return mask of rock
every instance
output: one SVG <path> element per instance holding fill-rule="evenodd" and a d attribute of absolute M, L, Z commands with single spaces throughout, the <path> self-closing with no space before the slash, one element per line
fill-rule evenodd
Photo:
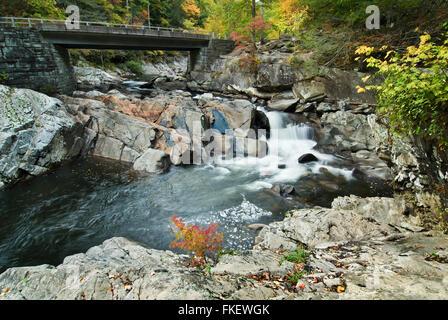
<path fill-rule="evenodd" d="M 153 149 L 148 149 L 143 153 L 141 157 L 136 160 L 133 167 L 134 170 L 147 172 L 148 173 L 158 173 L 166 171 L 169 167 L 170 163 L 170 159 L 169 155 L 162 151 Z"/>
<path fill-rule="evenodd" d="M 313 103 L 307 103 L 303 104 L 300 104 L 296 107 L 295 112 L 296 113 L 300 113 L 309 112 L 313 110 L 315 106 Z"/>
<path fill-rule="evenodd" d="M 153 84 L 154 88 L 155 88 L 167 91 L 178 90 L 186 90 L 187 88 L 187 84 L 186 79 L 170 79 L 162 77 L 156 79 Z"/>
<path fill-rule="evenodd" d="M 236 287 L 225 281 L 215 281 L 196 269 L 182 267 L 183 259 L 171 252 L 155 250 L 125 238 L 113 238 L 105 241 L 102 245 L 90 249 L 84 254 L 78 254 L 65 258 L 63 263 L 56 267 L 45 265 L 34 267 L 12 268 L 0 275 L 0 288 L 11 288 L 7 294 L 0 296 L 1 300 L 5 299 L 48 300 L 52 299 L 61 300 L 123 300 L 192 299 L 216 299 L 221 295 L 228 295 L 232 292 L 236 291 Z"/>
<path fill-rule="evenodd" d="M 270 139 L 270 125 L 269 120 L 266 114 L 263 112 L 259 110 L 255 110 L 255 114 L 253 119 L 252 120 L 250 127 L 256 131 L 256 138 L 260 139 L 264 134 L 266 139 Z"/>
<path fill-rule="evenodd" d="M 373 138 L 372 140 L 372 131 L 365 115 L 358 114 L 354 114 L 350 112 L 342 111 L 336 111 L 338 112 L 324 113 L 321 119 L 321 124 L 323 127 L 323 134 L 328 141 L 319 141 L 319 145 L 330 144 L 334 146 L 338 152 L 348 151 L 353 152 L 364 150 L 374 151 L 376 146 Z"/>
<path fill-rule="evenodd" d="M 87 92 L 79 91 L 77 91 L 73 92 L 72 95 L 74 97 L 86 98 L 90 99 L 94 99 L 99 98 L 105 96 L 105 94 L 96 90 L 95 90 Z"/>
<path fill-rule="evenodd" d="M 358 107 L 351 110 L 350 111 L 350 112 L 355 113 L 366 114 L 366 115 L 374 113 L 375 109 L 375 107 L 368 104 L 363 104 Z"/>
<path fill-rule="evenodd" d="M 416 226 L 420 224 L 419 217 L 408 214 L 410 209 L 407 205 L 404 198 L 391 198 L 379 197 L 361 198 L 353 195 L 349 197 L 337 197 L 332 203 L 332 209 L 353 210 L 359 210 L 360 213 L 367 218 L 399 227 L 408 228 L 412 225 Z"/>
<path fill-rule="evenodd" d="M 77 79 L 78 84 L 77 85 L 78 88 L 84 90 L 91 90 L 91 88 L 97 88 L 103 91 L 109 90 L 112 85 L 121 81 L 121 77 L 105 71 L 99 69 L 88 67 L 79 67 L 75 66 L 74 69 L 75 76 Z"/>
<path fill-rule="evenodd" d="M 114 97 L 119 99 L 120 100 L 125 100 L 130 98 L 119 91 L 115 89 L 112 90 L 111 90 L 106 94 L 110 96 L 114 96 Z"/>
<path fill-rule="evenodd" d="M 281 195 L 284 196 L 290 195 L 294 193 L 295 193 L 295 189 L 294 186 L 290 185 L 281 185 Z"/>
<path fill-rule="evenodd" d="M 83 132 L 84 126 L 70 113 L 68 108 L 59 100 L 28 89 L 16 89 L 0 85 L 0 104 L 6 107 L 0 109 L 0 181 L 5 185 L 12 184 L 30 175 L 34 176 L 43 174 L 80 154 L 86 143 Z"/>
<path fill-rule="evenodd" d="M 349 107 L 346 101 L 338 101 L 337 104 L 338 104 L 338 108 L 343 111 L 345 111 L 349 110 Z"/>
<path fill-rule="evenodd" d="M 254 248 L 261 249 L 268 249 L 277 250 L 281 248 L 289 248 L 294 247 L 293 241 L 304 244 L 311 247 L 327 242 L 338 241 L 357 241 L 369 239 L 375 237 L 382 237 L 384 233 L 391 234 L 397 231 L 387 224 L 367 219 L 363 216 L 362 211 L 358 209 L 347 210 L 333 209 L 317 209 L 304 209 L 296 211 L 293 215 L 288 217 L 282 223 L 273 223 L 262 230 L 259 235 L 260 240 Z"/>
<path fill-rule="evenodd" d="M 308 154 L 310 153 L 306 154 L 305 154 L 299 157 L 298 162 L 302 164 L 308 163 L 310 162 L 314 162 L 318 161 L 318 158 L 312 154 Z"/>
<path fill-rule="evenodd" d="M 115 160 L 120 160 L 122 151 L 124 146 L 124 144 L 119 140 L 100 134 L 97 141 L 94 149 L 92 155 L 96 156 L 110 159 Z"/>
<path fill-rule="evenodd" d="M 308 80 L 295 83 L 293 87 L 293 92 L 297 98 L 303 100 L 303 103 L 323 100 L 326 96 L 325 90 L 325 86 L 320 82 L 313 80 Z"/>
<path fill-rule="evenodd" d="M 254 230 L 258 231 L 267 226 L 268 225 L 257 223 L 256 224 L 252 224 L 247 226 L 248 229 Z"/>
<path fill-rule="evenodd" d="M 237 275 L 260 274 L 258 273 L 268 272 L 273 275 L 277 275 L 282 276 L 294 270 L 294 264 L 286 261 L 280 265 L 279 261 L 279 257 L 276 255 L 267 251 L 261 252 L 254 252 L 250 254 L 242 256 L 243 255 L 225 255 L 220 258 L 218 263 L 211 270 L 212 273 L 218 273 L 220 274 L 225 273 Z"/>
<path fill-rule="evenodd" d="M 275 92 L 287 90 L 291 89 L 294 83 L 295 79 L 294 73 L 290 64 L 276 63 L 267 63 L 261 62 L 258 67 L 256 78 L 253 84 L 253 87 L 266 92 Z"/>
<path fill-rule="evenodd" d="M 322 102 L 320 102 L 316 110 L 323 113 L 326 112 L 334 112 L 340 110 L 336 106 L 330 103 Z"/>
<path fill-rule="evenodd" d="M 272 101 L 268 102 L 267 108 L 271 110 L 280 111 L 286 111 L 293 107 L 300 100 L 298 99 L 289 99 L 287 100 L 282 100 Z"/>
<path fill-rule="evenodd" d="M 238 99 L 231 101 L 213 101 L 207 104 L 206 107 L 215 109 L 223 114 L 230 129 L 236 129 L 249 130 L 252 122 L 255 115 L 255 107 L 250 101 Z"/>

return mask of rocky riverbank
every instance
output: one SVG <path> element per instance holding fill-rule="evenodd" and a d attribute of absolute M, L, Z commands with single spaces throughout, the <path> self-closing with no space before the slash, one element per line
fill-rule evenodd
<path fill-rule="evenodd" d="M 345 197 L 336 199 L 331 208 L 313 208 L 291 212 L 285 220 L 264 227 L 257 239 L 257 244 L 253 250 L 240 255 L 223 255 L 210 270 L 201 270 L 187 267 L 188 257 L 153 249 L 124 238 L 112 238 L 84 253 L 67 257 L 62 264 L 56 267 L 47 265 L 9 269 L 0 276 L 1 299 L 336 299 L 446 299 L 448 280 L 448 239 L 433 231 L 426 231 L 414 225 L 415 217 L 404 218 L 407 204 L 402 199 Z M 308 255 L 304 263 L 285 261 L 284 257 L 299 246 L 306 246 Z"/>
<path fill-rule="evenodd" d="M 87 155 L 106 158 L 130 164 L 137 171 L 149 174 L 164 172 L 172 165 L 186 165 L 184 160 L 219 150 L 224 154 L 235 151 L 216 147 L 225 145 L 225 131 L 231 129 L 243 155 L 262 156 L 259 151 L 266 148 L 264 139 L 250 135 L 251 130 L 270 130 L 269 121 L 257 106 L 284 112 L 296 123 L 306 123 L 314 128 L 318 151 L 332 154 L 353 164 L 355 177 L 390 182 L 396 193 L 394 198 L 361 198 L 353 196 L 335 199 L 330 209 L 317 207 L 287 212 L 283 221 L 261 227 L 254 249 L 242 254 L 219 256 L 209 270 L 189 269 L 186 256 L 152 249 L 128 239 L 112 238 L 82 254 L 67 257 L 61 265 L 12 268 L 0 275 L 0 299 L 447 299 L 448 238 L 433 228 L 439 223 L 443 199 L 434 187 L 447 181 L 446 159 L 424 143 L 409 137 L 397 137 L 389 133 L 386 122 L 373 113 L 375 102 L 372 96 L 356 93 L 356 85 L 362 84 L 363 73 L 325 68 L 309 68 L 312 56 L 291 57 L 302 63 L 292 63 L 287 44 L 291 38 L 269 42 L 260 48 L 258 71 L 252 75 L 238 67 L 238 52 L 220 58 L 209 72 L 193 73 L 188 78 L 168 73 L 141 86 L 142 92 L 125 90 L 117 84 L 123 80 L 119 74 L 113 75 L 95 69 L 81 68 L 77 70 L 80 90 L 69 96 L 50 97 L 30 90 L 0 86 L 0 100 L 5 107 L 0 110 L 0 188 L 46 173 L 77 157 Z M 305 262 L 285 261 L 285 256 L 298 249 L 307 251 Z M 196 124 L 201 131 L 214 130 L 208 139 L 197 138 Z M 243 143 L 252 139 L 254 143 Z"/>

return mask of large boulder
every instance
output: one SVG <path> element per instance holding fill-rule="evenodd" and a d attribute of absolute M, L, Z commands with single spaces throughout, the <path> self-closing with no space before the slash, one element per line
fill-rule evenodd
<path fill-rule="evenodd" d="M 83 125 L 72 115 L 64 104 L 59 100 L 28 89 L 16 89 L 0 85 L 0 104 L 5 107 L 0 108 L 0 181 L 4 184 L 14 183 L 26 175 L 36 176 L 45 173 L 66 161 L 78 156 L 83 150 L 85 145 L 91 142 L 84 134 Z"/>

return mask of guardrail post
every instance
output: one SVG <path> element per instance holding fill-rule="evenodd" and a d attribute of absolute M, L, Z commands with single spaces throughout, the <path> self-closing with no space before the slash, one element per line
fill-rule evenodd
<path fill-rule="evenodd" d="M 13 16 L 11 19 L 12 23 L 12 27 L 15 27 L 15 21 Z"/>
<path fill-rule="evenodd" d="M 30 18 L 28 18 L 28 25 L 31 29 L 32 26 Z"/>

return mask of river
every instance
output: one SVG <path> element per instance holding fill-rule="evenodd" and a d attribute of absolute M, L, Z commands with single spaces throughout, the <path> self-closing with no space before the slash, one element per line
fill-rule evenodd
<path fill-rule="evenodd" d="M 314 150 L 313 129 L 305 125 L 293 123 L 284 113 L 266 112 L 271 124 L 271 135 L 268 141 L 269 153 L 265 158 L 238 158 L 230 160 L 219 160 L 212 164 L 186 167 L 172 167 L 165 175 L 139 176 L 128 166 L 107 160 L 90 157 L 76 160 L 49 174 L 26 181 L 0 193 L 0 273 L 9 267 L 45 264 L 57 265 L 68 255 L 83 252 L 109 238 L 119 236 L 130 238 L 157 249 L 168 249 L 173 237 L 169 232 L 169 223 L 171 215 L 179 215 L 186 222 L 205 226 L 215 221 L 224 235 L 224 249 L 243 250 L 252 248 L 256 232 L 246 227 L 256 222 L 265 224 L 283 219 L 285 211 L 316 205 L 329 206 L 334 197 L 353 194 L 360 196 L 389 196 L 393 193 L 386 185 L 374 180 L 358 180 L 352 176 L 353 165 L 330 155 L 320 153 Z M 293 186 L 296 193 L 282 197 L 270 189 L 276 184 Z M 297 158 L 304 153 L 313 153 L 319 161 L 306 164 L 299 164 Z"/>

